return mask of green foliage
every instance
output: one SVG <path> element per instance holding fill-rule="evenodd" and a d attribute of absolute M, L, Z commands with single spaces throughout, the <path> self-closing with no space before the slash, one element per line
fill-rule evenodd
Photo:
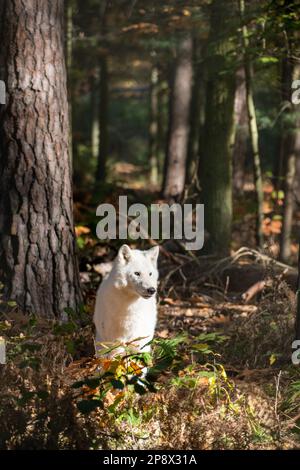
<path fill-rule="evenodd" d="M 195 337 L 189 337 L 186 333 L 167 339 L 153 339 L 152 344 L 152 353 L 138 353 L 132 349 L 131 345 L 126 346 L 118 344 L 103 349 L 100 354 L 100 358 L 96 360 L 98 371 L 94 376 L 75 382 L 72 387 L 78 391 L 76 396 L 78 409 L 83 413 L 89 413 L 98 408 L 104 408 L 117 417 L 123 417 L 126 409 L 130 414 L 134 412 L 130 404 L 134 395 L 144 395 L 148 393 L 155 393 L 162 387 L 161 381 L 164 376 L 169 377 L 168 382 L 163 386 L 193 389 L 202 381 L 206 383 L 214 400 L 228 399 L 232 387 L 221 364 L 214 362 L 217 355 L 212 348 L 228 339 L 223 335 L 212 333 L 207 334 L 203 333 Z M 145 378 L 143 372 L 145 367 L 149 368 Z M 118 352 L 119 348 L 125 350 L 122 354 Z M 212 359 L 212 364 L 206 361 Z"/>

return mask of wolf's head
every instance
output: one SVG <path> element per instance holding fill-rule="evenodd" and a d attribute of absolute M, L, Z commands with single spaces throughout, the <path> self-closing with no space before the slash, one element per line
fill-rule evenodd
<path fill-rule="evenodd" d="M 159 247 L 157 246 L 145 251 L 137 250 L 133 250 L 127 245 L 122 245 L 119 250 L 115 264 L 115 273 L 116 277 L 115 286 L 119 288 L 125 287 L 128 288 L 131 293 L 134 293 L 144 298 L 149 298 L 156 294 L 158 279 L 157 260 L 159 252 Z"/>

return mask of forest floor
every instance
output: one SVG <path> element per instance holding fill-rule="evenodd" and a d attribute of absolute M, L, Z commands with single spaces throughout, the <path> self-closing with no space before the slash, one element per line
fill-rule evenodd
<path fill-rule="evenodd" d="M 100 361 L 108 376 L 99 379 L 99 360 L 94 359 L 92 316 L 96 290 L 102 277 L 109 269 L 118 248 L 118 243 L 102 243 L 92 235 L 95 225 L 94 212 L 88 200 L 75 205 L 78 223 L 76 230 L 85 303 L 80 313 L 67 311 L 69 321 L 63 324 L 53 321 L 24 317 L 12 304 L 2 311 L 0 320 L 1 336 L 7 340 L 8 363 L 0 371 L 2 390 L 0 405 L 0 448 L 143 449 L 300 449 L 300 369 L 291 362 L 294 322 L 296 269 L 280 264 L 271 250 L 261 253 L 255 250 L 252 235 L 253 217 L 243 216 L 234 229 L 238 234 L 231 256 L 220 260 L 210 256 L 195 257 L 169 242 L 162 244 L 159 267 L 160 273 L 159 314 L 151 361 L 156 373 L 153 380 L 141 387 L 130 381 L 133 374 L 139 375 L 139 360 L 132 359 L 129 373 L 122 359 Z M 92 218 L 81 216 L 88 211 Z M 279 228 L 275 225 L 269 236 Z"/>
<path fill-rule="evenodd" d="M 229 292 L 219 278 L 220 266 L 212 262 L 209 270 L 203 266 L 202 276 L 196 276 L 192 261 L 183 269 L 166 260 L 161 265 L 162 281 L 155 350 L 163 345 L 175 351 L 174 360 L 164 366 L 152 384 L 156 390 L 142 391 L 127 385 L 121 391 L 117 381 L 121 378 L 122 363 L 106 361 L 105 366 L 114 371 L 114 378 L 99 401 L 99 383 L 94 384 L 99 362 L 93 358 L 93 340 L 92 313 L 95 289 L 92 282 L 86 284 L 86 294 L 90 290 L 80 326 L 73 321 L 71 313 L 69 322 L 64 324 L 27 318 L 15 311 L 1 322 L 2 335 L 7 339 L 9 363 L 0 370 L 2 389 L 0 412 L 2 427 L 0 435 L 0 448 L 44 448 L 191 449 L 300 449 L 300 369 L 291 363 L 295 295 L 280 275 L 270 272 L 275 268 L 253 254 L 242 250 L 243 255 L 234 262 L 243 271 L 252 268 L 269 272 L 265 289 L 246 301 L 241 296 L 242 292 Z M 170 274 L 170 263 L 175 271 L 169 279 L 163 274 L 166 269 Z M 224 268 L 230 260 L 224 261 Z M 205 269 L 209 276 L 204 276 Z"/>

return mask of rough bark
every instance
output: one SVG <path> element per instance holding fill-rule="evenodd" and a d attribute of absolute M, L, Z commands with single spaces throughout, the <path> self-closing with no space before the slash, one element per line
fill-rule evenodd
<path fill-rule="evenodd" d="M 174 82 L 171 97 L 171 106 L 169 134 L 163 190 L 163 194 L 166 199 L 178 199 L 182 194 L 184 188 L 189 128 L 189 116 L 191 95 L 192 83 L 192 38 L 188 36 L 181 41 L 179 47 L 175 70 Z"/>
<path fill-rule="evenodd" d="M 235 130 L 235 138 L 233 154 L 233 186 L 236 193 L 240 195 L 243 191 L 245 172 L 245 165 L 247 150 L 247 144 L 249 135 L 248 128 L 248 121 L 246 99 L 245 76 L 244 69 L 243 67 L 237 70 L 236 79 L 236 88 L 234 108 L 235 122 L 236 129 Z"/>
<path fill-rule="evenodd" d="M 230 2 L 220 2 L 215 0 L 211 6 L 211 25 L 208 43 L 206 65 L 207 69 L 206 104 L 204 134 L 205 141 L 201 150 L 201 160 L 199 168 L 199 173 L 202 190 L 202 201 L 205 205 L 205 227 L 210 237 L 206 245 L 206 250 L 228 255 L 230 247 L 232 218 L 232 154 L 234 131 L 234 121 L 233 117 L 235 86 L 235 75 L 232 65 L 228 63 L 232 44 L 229 38 L 228 23 L 224 25 L 224 18 L 231 18 L 234 3 Z"/>
<path fill-rule="evenodd" d="M 67 86 L 68 94 L 69 118 L 69 131 L 70 145 L 69 150 L 71 163 L 73 160 L 73 114 L 72 110 L 73 90 L 73 86 L 71 74 L 73 58 L 73 0 L 68 0 L 66 6 L 66 56 L 67 76 L 68 88 Z"/>
<path fill-rule="evenodd" d="M 6 0 L 4 4 L 2 37 L 0 42 L 5 65 L 5 78 L 8 96 L 7 105 L 1 109 L 0 122 L 1 135 L 0 184 L 0 270 L 6 297 L 15 300 L 22 310 L 49 317 L 61 317 L 66 306 L 76 309 L 81 299 L 79 281 L 79 275 L 75 252 L 75 242 L 73 226 L 71 175 L 69 155 L 69 127 L 65 64 L 63 42 L 63 0 L 25 0 Z"/>

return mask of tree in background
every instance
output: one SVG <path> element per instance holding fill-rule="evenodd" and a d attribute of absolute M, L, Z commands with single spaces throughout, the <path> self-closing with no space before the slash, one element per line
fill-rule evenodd
<path fill-rule="evenodd" d="M 206 104 L 204 134 L 205 140 L 201 149 L 201 163 L 199 167 L 199 178 L 203 189 L 202 200 L 205 205 L 205 227 L 209 234 L 208 248 L 216 253 L 227 254 L 230 249 L 232 217 L 232 152 L 234 132 L 234 116 L 235 72 L 230 61 L 233 45 L 229 35 L 230 27 L 229 21 L 234 7 L 234 2 L 228 1 L 215 1 L 211 4 L 211 16 L 210 31 L 208 41 L 206 67 L 207 65 Z"/>
<path fill-rule="evenodd" d="M 246 97 L 245 76 L 244 68 L 242 67 L 237 70 L 236 77 L 236 88 L 234 108 L 235 122 L 235 138 L 233 156 L 233 188 L 237 194 L 242 194 L 244 185 L 245 171 L 245 163 L 247 151 L 247 146 L 249 134 L 248 131 L 248 121 Z"/>
<path fill-rule="evenodd" d="M 99 125 L 99 114 L 100 116 L 99 107 L 99 82 L 100 72 L 99 67 L 95 67 L 92 73 L 90 86 L 91 90 L 91 152 L 93 158 L 96 162 L 98 158 L 100 134 Z"/>
<path fill-rule="evenodd" d="M 290 23 L 294 21 L 294 17 L 295 9 L 294 2 L 287 0 L 284 2 L 285 20 L 285 41 L 284 56 L 282 60 L 282 71 L 281 76 L 282 90 L 282 103 L 283 111 L 281 115 L 281 154 L 280 156 L 285 167 L 283 220 L 280 244 L 280 259 L 285 262 L 289 262 L 291 254 L 291 238 L 295 200 L 295 182 L 297 163 L 300 159 L 300 113 L 298 109 L 298 105 L 292 104 L 292 96 L 293 90 L 292 86 L 293 80 L 300 80 L 300 62 L 295 53 L 295 44 L 298 39 Z"/>
<path fill-rule="evenodd" d="M 189 121 L 190 105 L 192 86 L 192 53 L 193 45 L 192 38 L 189 34 L 180 42 L 177 53 L 177 58 L 175 66 L 174 77 L 171 93 L 169 133 L 167 148 L 165 171 L 163 187 L 163 194 L 166 199 L 177 199 L 181 197 L 184 189 L 188 140 L 189 130 Z"/>
<path fill-rule="evenodd" d="M 202 52 L 198 41 L 194 37 L 193 48 L 193 63 L 194 67 L 192 96 L 190 112 L 190 127 L 187 159 L 186 168 L 186 183 L 190 184 L 197 175 L 197 171 L 199 160 L 199 153 L 202 142 L 200 142 L 201 138 L 201 130 L 203 133 L 203 128 L 205 116 L 205 99 L 203 62 L 201 55 Z"/>
<path fill-rule="evenodd" d="M 60 0 L 45 0 L 37 5 L 36 1 L 5 0 L 3 9 L 1 39 L 1 47 L 4 60 L 8 99 L 7 104 L 1 111 L 0 126 L 1 131 L 0 196 L 0 251 L 1 277 L 4 284 L 6 297 L 15 300 L 23 312 L 27 311 L 50 317 L 61 317 L 66 307 L 77 308 L 81 299 L 78 268 L 75 252 L 71 175 L 69 152 L 69 125 L 64 52 L 63 21 L 64 2 Z"/>
<path fill-rule="evenodd" d="M 280 257 L 282 261 L 289 262 L 291 253 L 291 237 L 293 217 L 295 196 L 294 192 L 295 188 L 296 162 L 300 157 L 300 114 L 296 106 L 291 103 L 292 90 L 291 85 L 293 80 L 300 79 L 300 69 L 299 64 L 289 57 L 284 61 L 283 68 L 283 98 L 289 100 L 289 107 L 284 111 L 286 123 L 283 129 L 282 139 L 283 141 L 282 147 L 284 154 L 284 160 L 286 168 L 285 175 L 284 193 L 285 195 L 284 201 L 283 220 L 280 244 Z"/>
<path fill-rule="evenodd" d="M 223 227 L 226 234 L 231 234 L 231 200 L 232 186 L 236 195 L 243 190 L 244 177 L 252 177 L 253 173 L 245 168 L 246 151 L 254 155 L 256 174 L 256 190 L 248 185 L 246 205 L 239 197 L 235 206 L 235 228 L 242 236 L 242 243 L 253 244 L 252 229 L 247 241 L 240 226 L 246 210 L 250 212 L 248 219 L 251 228 L 254 217 L 258 214 L 258 228 L 262 228 L 263 210 L 257 210 L 258 185 L 262 190 L 260 163 L 266 176 L 272 171 L 279 137 L 278 128 L 274 127 L 278 113 L 278 56 L 282 54 L 282 12 L 282 3 L 246 2 L 246 13 L 241 23 L 237 1 L 215 1 L 215 9 L 220 11 L 219 31 L 215 41 L 208 35 L 211 18 L 212 2 L 194 2 L 187 6 L 180 2 L 163 3 L 139 1 L 134 3 L 123 1 L 121 10 L 114 2 L 102 2 L 87 0 L 80 8 L 80 15 L 74 15 L 74 61 L 76 125 L 74 131 L 78 156 L 75 160 L 79 176 L 76 181 L 84 191 L 96 173 L 96 160 L 100 166 L 107 159 L 109 164 L 125 163 L 116 165 L 117 171 L 106 174 L 108 182 L 120 186 L 126 178 L 129 184 L 138 186 L 150 180 L 160 182 L 163 177 L 162 164 L 164 153 L 174 157 L 165 159 L 165 182 L 179 181 L 182 189 L 183 174 L 186 173 L 185 182 L 189 185 L 197 167 L 206 207 L 206 228 L 223 244 L 228 247 L 228 237 L 216 233 Z M 178 113 L 174 122 L 174 84 L 179 61 L 178 46 L 182 38 L 193 37 L 193 84 L 188 126 L 182 125 L 184 113 Z M 220 98 L 226 103 L 237 79 L 234 109 L 235 132 L 230 119 L 220 113 L 220 104 L 214 105 L 215 91 L 210 90 L 214 74 L 218 76 Z M 93 97 L 100 92 L 100 80 L 90 80 L 97 66 L 100 72 L 99 62 L 104 56 L 109 67 L 109 96 L 105 92 L 104 106 Z M 282 212 L 282 206 L 273 207 L 273 193 L 265 192 L 266 206 L 272 206 L 264 226 L 266 241 L 279 241 L 279 234 L 266 232 Z M 110 145 L 100 158 L 98 149 L 105 146 L 106 139 L 99 142 L 98 124 L 101 117 L 107 134 L 107 113 L 108 103 Z M 219 40 L 224 43 L 223 66 L 208 58 L 215 54 L 214 45 Z M 245 68 L 250 67 L 250 90 L 247 94 L 251 118 L 251 142 L 249 136 L 249 123 L 245 87 Z M 189 136 L 186 156 L 180 151 L 187 132 Z M 105 29 L 103 33 L 99 9 L 105 12 Z M 169 120 L 166 96 L 172 95 Z M 231 144 L 235 134 L 232 170 Z M 242 44 L 241 25 L 247 42 Z M 149 83 L 152 74 L 151 98 L 149 100 Z M 172 69 L 172 83 L 166 79 Z M 159 83 L 157 84 L 156 68 L 159 68 Z M 179 170 L 185 158 L 185 170 Z M 185 132 L 174 132 L 176 126 Z M 232 108 L 225 105 L 228 115 Z M 222 95 L 222 86 L 228 96 Z M 132 181 L 139 172 L 138 181 Z M 205 116 L 210 116 L 204 126 Z M 152 185 L 148 192 L 154 194 Z M 213 205 L 218 197 L 220 203 Z M 180 99 L 184 96 L 180 88 Z M 230 176 L 233 169 L 233 182 Z M 240 59 L 247 59 L 248 64 Z"/>
<path fill-rule="evenodd" d="M 107 60 L 106 56 L 102 56 L 100 60 L 100 74 L 99 97 L 99 143 L 98 158 L 96 174 L 96 183 L 104 181 L 106 177 L 106 169 L 108 150 L 108 71 Z"/>
<path fill-rule="evenodd" d="M 256 193 L 257 207 L 256 237 L 258 246 L 262 249 L 264 240 L 263 231 L 263 222 L 264 218 L 263 209 L 263 184 L 261 166 L 261 162 L 259 150 L 259 136 L 254 102 L 252 81 L 253 77 L 253 70 L 251 60 L 249 53 L 249 47 L 248 30 L 245 21 L 245 4 L 244 0 L 239 0 L 239 8 L 242 24 L 242 37 L 244 60 L 245 83 L 246 93 L 246 100 L 248 116 L 249 132 L 250 146 L 252 154 L 254 170 L 254 176 Z"/>
<path fill-rule="evenodd" d="M 150 174 L 150 180 L 151 184 L 156 185 L 158 184 L 159 163 L 158 158 L 159 148 L 159 144 L 158 140 L 159 136 L 158 132 L 159 120 L 159 112 L 158 108 L 159 104 L 159 95 L 158 97 L 159 89 L 159 83 L 158 79 L 159 75 L 158 67 L 154 64 L 151 69 L 150 86 L 150 112 L 149 135 L 149 152 Z"/>
<path fill-rule="evenodd" d="M 95 178 L 96 184 L 104 181 L 106 177 L 106 170 L 108 151 L 108 92 L 109 94 L 108 85 L 108 74 L 107 51 L 105 50 L 100 52 L 100 57 L 99 68 L 100 72 L 99 89 L 99 105 L 98 109 L 99 115 L 99 141 L 98 158 Z M 106 18 L 107 0 L 100 4 L 101 34 L 103 41 L 106 34 Z"/>

